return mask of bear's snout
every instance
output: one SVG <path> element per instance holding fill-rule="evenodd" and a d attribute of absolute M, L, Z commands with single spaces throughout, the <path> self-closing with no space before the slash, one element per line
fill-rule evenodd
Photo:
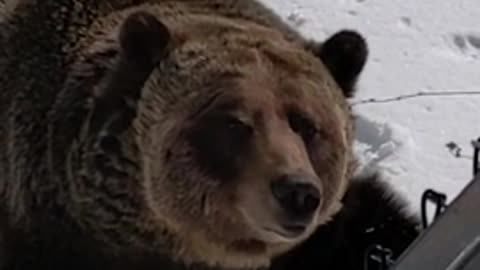
<path fill-rule="evenodd" d="M 270 183 L 270 188 L 271 192 L 276 202 L 281 210 L 282 221 L 281 224 L 282 229 L 291 234 L 299 234 L 303 233 L 311 222 L 315 213 L 320 206 L 321 202 L 321 197 L 320 190 L 312 184 L 313 180 L 308 180 L 311 177 L 291 174 L 287 174 L 279 177 Z"/>

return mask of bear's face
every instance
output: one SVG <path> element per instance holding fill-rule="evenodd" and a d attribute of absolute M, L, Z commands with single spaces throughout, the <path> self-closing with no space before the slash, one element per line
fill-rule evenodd
<path fill-rule="evenodd" d="M 316 226 L 324 222 L 338 209 L 347 179 L 348 164 L 350 160 L 349 117 L 341 93 L 317 58 L 287 42 L 280 36 L 267 32 L 262 35 L 249 29 L 213 38 L 188 40 L 172 50 L 159 69 L 154 72 L 146 87 L 143 110 L 144 117 L 158 113 L 150 109 L 164 107 L 166 93 L 197 93 L 175 105 L 161 117 L 148 125 L 152 128 L 142 127 L 151 144 L 145 147 L 150 165 L 147 167 L 150 205 L 161 221 L 167 220 L 184 248 L 203 260 L 234 264 L 254 259 L 265 261 L 274 254 L 289 248 L 308 236 Z M 166 79 L 177 83 L 173 86 L 166 83 Z"/>
<path fill-rule="evenodd" d="M 284 39 L 282 35 L 264 27 L 246 24 L 236 26 L 216 20 L 210 26 L 201 21 L 188 26 L 182 25 L 181 29 L 191 29 L 191 32 L 175 31 L 175 25 L 168 27 L 171 35 L 168 50 L 152 68 L 138 101 L 136 116 L 130 129 L 138 148 L 138 163 L 142 173 L 140 181 L 145 203 L 145 213 L 153 213 L 149 220 L 162 234 L 167 231 L 176 257 L 187 263 L 196 262 L 237 268 L 266 266 L 272 257 L 291 248 L 309 236 L 317 226 L 324 223 L 338 210 L 349 176 L 351 159 L 351 122 L 345 96 L 319 58 L 305 49 Z M 135 46 L 128 47 L 128 30 L 124 44 L 126 63 L 135 57 Z M 141 67 L 143 62 L 138 59 L 134 62 Z M 147 29 L 152 25 L 144 24 Z"/>

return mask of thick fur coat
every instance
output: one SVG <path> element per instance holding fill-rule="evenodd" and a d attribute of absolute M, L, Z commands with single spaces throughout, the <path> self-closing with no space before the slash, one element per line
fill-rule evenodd
<path fill-rule="evenodd" d="M 387 196 L 388 190 L 373 177 L 352 181 L 355 160 L 352 154 L 352 119 L 347 99 L 355 93 L 355 83 L 367 59 L 366 42 L 358 33 L 346 30 L 337 33 L 321 43 L 305 39 L 264 6 L 254 0 L 149 0 L 18 0 L 1 6 L 0 37 L 0 179 L 0 270 L 51 269 L 294 269 L 303 264 L 305 269 L 327 266 L 333 269 L 361 269 L 360 261 L 366 246 L 378 242 L 385 243 L 398 255 L 416 236 L 416 220 L 400 211 L 401 205 Z M 297 183 L 287 188 L 272 184 Z"/>

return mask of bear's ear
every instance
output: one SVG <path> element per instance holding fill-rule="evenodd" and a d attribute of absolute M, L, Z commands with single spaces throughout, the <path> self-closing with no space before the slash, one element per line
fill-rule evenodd
<path fill-rule="evenodd" d="M 119 41 L 124 57 L 131 61 L 140 64 L 145 68 L 145 65 L 151 65 L 162 58 L 171 39 L 170 33 L 165 25 L 152 15 L 146 12 L 141 11 L 132 14 L 127 18 L 121 27 L 119 35 Z"/>
<path fill-rule="evenodd" d="M 131 123 L 136 114 L 136 108 L 137 102 L 141 95 L 141 90 L 157 63 L 166 55 L 171 36 L 167 27 L 152 15 L 141 11 L 132 14 L 127 17 L 121 26 L 118 37 L 119 41 L 119 53 L 117 61 L 112 70 L 107 76 L 98 90 L 95 97 L 95 107 L 90 122 L 89 132 L 97 133 L 101 130 L 107 129 L 109 133 L 117 133 L 127 128 Z"/>
<path fill-rule="evenodd" d="M 330 36 L 323 44 L 318 44 L 314 50 L 315 55 L 321 59 L 331 73 L 333 77 L 341 88 L 346 97 L 352 97 L 355 93 L 355 85 L 360 74 L 363 70 L 368 56 L 368 48 L 365 39 L 357 32 L 350 30 L 342 30 Z"/>

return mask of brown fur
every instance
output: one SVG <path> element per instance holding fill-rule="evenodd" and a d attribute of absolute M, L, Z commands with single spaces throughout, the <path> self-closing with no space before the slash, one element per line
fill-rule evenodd
<path fill-rule="evenodd" d="M 272 257 L 291 248 L 302 241 L 340 209 L 340 203 L 352 171 L 351 120 L 345 97 L 320 59 L 306 49 L 312 44 L 291 29 L 266 8 L 254 1 L 139 1 L 127 0 L 57 1 L 21 1 L 13 16 L 6 20 L 8 35 L 0 55 L 1 70 L 0 119 L 3 124 L 0 128 L 0 202 L 10 226 L 40 235 L 44 227 L 60 226 L 57 233 L 77 231 L 102 252 L 117 254 L 127 251 L 163 254 L 187 264 L 198 263 L 225 268 L 257 268 L 268 265 Z M 315 220 L 300 238 L 282 242 L 258 229 L 258 222 L 274 222 L 278 208 L 267 194 L 269 181 L 283 173 L 302 173 L 321 191 L 322 203 Z M 207 129 L 209 117 L 223 116 L 228 113 L 254 130 L 251 140 L 224 167 L 212 170 L 206 162 L 217 159 L 198 151 L 204 142 L 195 142 L 196 137 L 219 135 Z M 169 35 L 158 41 L 142 41 L 149 49 L 158 50 L 158 61 L 149 53 L 145 62 L 136 62 L 137 58 L 127 58 L 130 49 L 120 46 L 119 37 L 126 19 L 138 11 L 150 13 L 168 28 Z M 308 146 L 292 128 L 288 118 L 291 113 L 305 115 L 319 131 Z M 233 106 L 226 110 L 218 107 L 223 102 Z M 153 28 L 149 21 L 145 21 L 144 29 Z M 213 148 L 217 142 L 207 140 Z"/>

